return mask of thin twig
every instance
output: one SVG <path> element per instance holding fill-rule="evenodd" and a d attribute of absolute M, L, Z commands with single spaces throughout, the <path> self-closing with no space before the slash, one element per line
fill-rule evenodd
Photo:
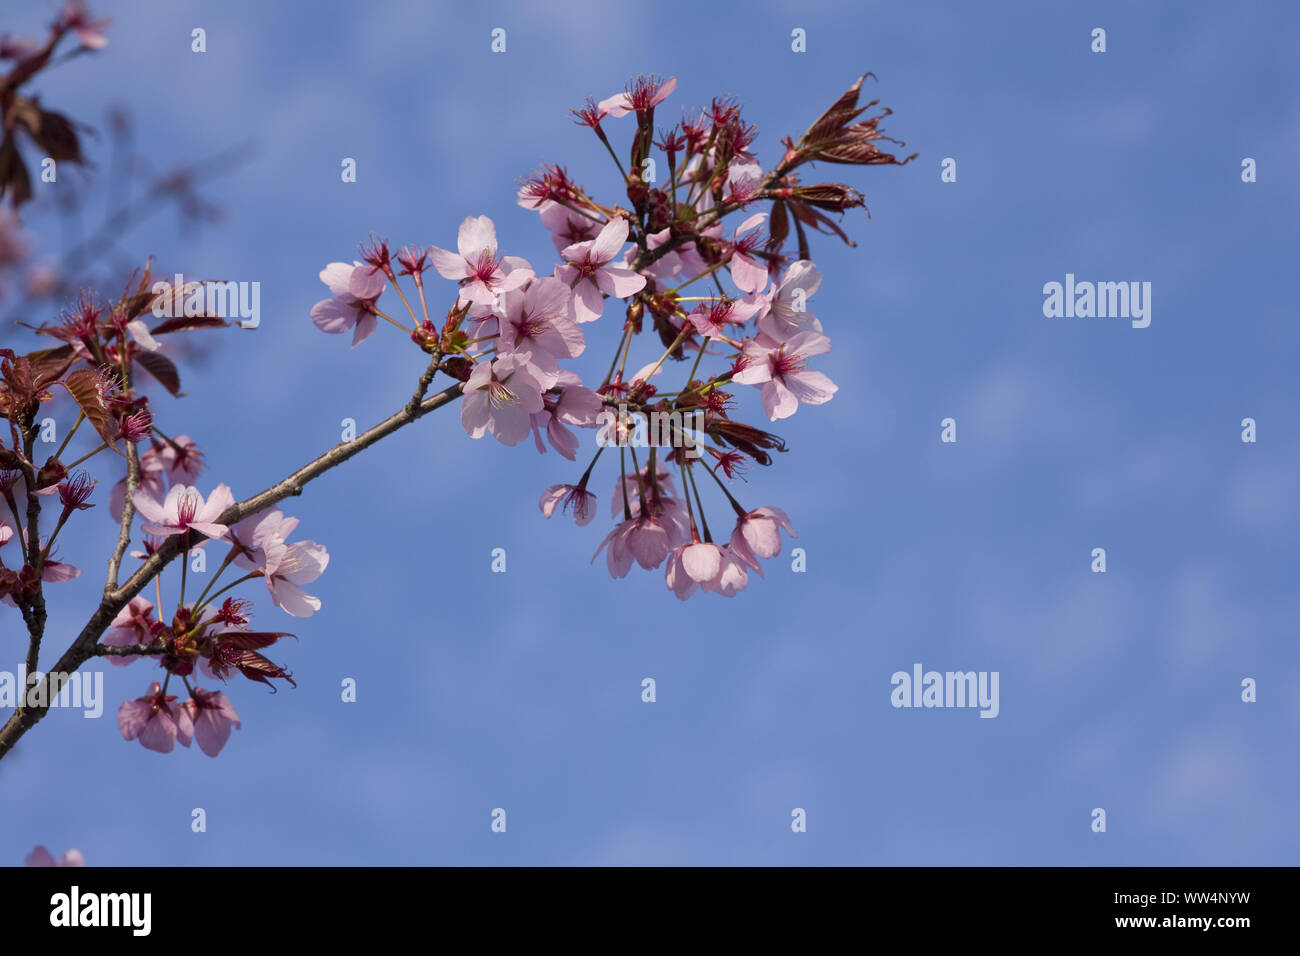
<path fill-rule="evenodd" d="M 131 527 L 135 511 L 133 500 L 133 495 L 139 486 L 140 472 L 140 464 L 137 446 L 133 443 L 128 443 L 127 457 L 128 461 L 125 496 L 118 540 L 108 565 L 108 572 L 104 591 L 106 597 L 117 589 L 121 563 L 131 537 Z"/>

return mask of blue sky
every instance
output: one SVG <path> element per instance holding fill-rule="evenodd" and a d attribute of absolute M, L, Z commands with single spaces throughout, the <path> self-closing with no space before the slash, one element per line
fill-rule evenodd
<path fill-rule="evenodd" d="M 729 92 L 743 100 L 764 166 L 860 73 L 894 114 L 883 125 L 921 156 L 906 168 L 820 169 L 863 190 L 872 212 L 845 219 L 857 249 L 814 236 L 813 254 L 825 277 L 815 307 L 835 347 L 819 364 L 841 387 L 833 402 L 779 424 L 793 451 L 750 475 L 742 500 L 786 508 L 807 553 L 807 572 L 791 573 L 788 550 L 739 598 L 673 599 L 657 572 L 615 581 L 589 559 L 607 528 L 541 519 L 539 491 L 580 472 L 557 456 L 466 438 L 455 409 L 433 415 L 320 481 L 287 508 L 332 553 L 316 617 L 293 622 L 264 602 L 258 624 L 297 630 L 278 654 L 300 685 L 275 695 L 243 682 L 230 695 L 245 724 L 215 761 L 192 749 L 161 756 L 120 740 L 112 712 L 147 689 L 151 667 L 108 668 L 105 718 L 54 711 L 0 767 L 0 860 L 18 861 L 35 844 L 80 848 L 89 864 L 1294 864 L 1300 660 L 1296 653 L 1298 432 L 1294 285 L 1297 13 L 1287 4 L 874 4 L 398 4 L 102 3 L 114 20 L 109 49 L 49 74 L 38 87 L 49 104 L 96 124 L 111 103 L 128 104 L 157 167 L 254 141 L 247 163 L 205 190 L 225 207 L 226 224 L 189 238 L 164 214 L 123 241 L 191 274 L 261 282 L 262 328 L 212 336 L 205 362 L 181 369 L 190 398 L 156 400 L 161 425 L 196 437 L 211 463 L 201 482 L 251 495 L 338 440 L 341 419 L 376 422 L 408 397 L 422 357 L 389 328 L 356 349 L 313 328 L 306 312 L 325 293 L 316 272 L 374 234 L 449 247 L 465 215 L 492 216 L 508 250 L 546 269 L 555 258 L 547 233 L 514 202 L 515 179 L 552 160 L 609 197 L 608 159 L 566 109 L 616 92 L 637 71 L 678 76 L 671 112 Z M 891 673 L 925 668 L 1000 672 L 1000 714 L 890 707 Z M 1152 282 L 1152 323 L 1044 317 L 1042 286 L 1065 278 Z M 93 511 L 95 530 L 61 552 L 87 574 L 54 593 L 47 663 L 93 607 L 112 527 Z M 17 669 L 24 644 L 15 614 L 0 619 L 0 669 Z M 44 2 L 5 12 L 7 30 L 38 33 L 55 8 Z M 588 329 L 592 371 L 618 334 L 613 322 Z M 58 232 L 38 204 L 27 217 L 43 248 L 58 249 Z M 489 52 L 491 28 L 507 29 L 507 53 Z M 340 183 L 342 157 L 357 159 L 358 182 Z M 957 419 L 957 443 L 939 442 L 942 418 Z M 604 506 L 615 475 L 603 469 L 594 483 Z M 208 53 L 189 51 L 193 27 L 206 29 Z M 1108 572 L 1090 572 L 1092 548 L 1106 548 Z M 1242 678 L 1258 680 L 1258 702 L 1240 701 Z M 508 573 L 489 572 L 495 547 L 507 549 Z M 1092 28 L 1107 30 L 1107 53 L 1090 52 Z M 339 701 L 344 677 L 358 681 L 358 702 Z M 1090 831 L 1092 808 L 1107 809 L 1107 833 Z M 1258 442 L 1240 441 L 1242 418 L 1258 421 Z M 807 810 L 808 832 L 791 833 L 793 807 Z M 957 159 L 958 181 L 940 182 L 943 158 Z M 1257 160 L 1258 182 L 1241 182 L 1242 158 Z M 807 53 L 790 52 L 793 28 L 807 30 Z M 507 809 L 507 833 L 489 831 L 495 807 Z M 207 833 L 190 832 L 194 807 L 207 811 Z M 642 678 L 657 680 L 657 702 L 641 702 Z"/>

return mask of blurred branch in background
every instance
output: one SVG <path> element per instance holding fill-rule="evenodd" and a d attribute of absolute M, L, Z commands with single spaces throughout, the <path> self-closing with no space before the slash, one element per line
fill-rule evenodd
<path fill-rule="evenodd" d="M 193 238 L 206 226 L 222 223 L 222 207 L 204 197 L 198 188 L 247 162 L 255 150 L 251 143 L 237 145 L 203 160 L 155 173 L 135 149 L 131 119 L 123 110 L 112 110 L 107 120 L 113 142 L 109 170 L 102 178 L 88 172 L 59 182 L 49 210 L 40 200 L 29 206 L 57 220 L 61 251 L 49 253 L 11 208 L 0 210 L 0 316 L 0 345 L 10 338 L 18 321 L 35 322 L 51 317 L 84 288 L 110 288 L 139 266 L 146 255 L 129 247 L 125 237 L 136 226 L 168 209 L 176 209 L 178 236 Z M 161 275 L 171 274 L 161 265 L 156 271 Z"/>
<path fill-rule="evenodd" d="M 0 199 L 8 208 L 0 207 L 0 315 L 0 346 L 19 321 L 38 322 L 55 313 L 84 288 L 116 284 L 112 277 L 130 273 L 144 257 L 123 247 L 130 229 L 168 207 L 177 209 L 180 235 L 192 236 L 203 226 L 221 221 L 221 208 L 201 197 L 197 187 L 247 161 L 252 149 L 245 143 L 198 162 L 178 164 L 162 172 L 154 171 L 136 146 L 130 116 L 120 108 L 109 110 L 108 121 L 112 149 L 106 174 L 100 176 L 82 153 L 83 134 L 95 132 L 72 118 L 46 108 L 28 85 L 45 70 L 106 47 L 109 19 L 95 19 L 80 0 L 68 0 L 51 26 L 45 41 L 0 34 L 0 61 L 13 64 L 0 79 Z M 61 253 L 41 248 L 45 230 L 26 230 L 18 211 L 35 208 L 42 216 L 52 210 L 59 222 Z M 55 55 L 65 38 L 77 45 Z"/>

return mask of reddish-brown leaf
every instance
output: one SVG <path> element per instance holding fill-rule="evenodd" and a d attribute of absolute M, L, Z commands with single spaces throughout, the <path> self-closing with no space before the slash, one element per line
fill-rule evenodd
<path fill-rule="evenodd" d="M 43 389 L 62 376 L 78 359 L 72 345 L 64 345 L 58 347 L 30 352 L 27 356 L 33 370 L 35 384 Z"/>
<path fill-rule="evenodd" d="M 59 384 L 66 388 L 81 409 L 89 423 L 94 427 L 106 444 L 113 445 L 116 425 L 106 406 L 104 396 L 104 380 L 95 370 L 81 369 L 71 373 Z"/>
<path fill-rule="evenodd" d="M 0 144 L 0 200 L 8 193 L 12 205 L 16 208 L 31 198 L 31 184 L 27 169 L 17 148 L 12 134 L 7 134 Z"/>
<path fill-rule="evenodd" d="M 296 687 L 290 673 L 261 655 L 251 650 L 245 650 L 240 653 L 237 660 L 233 662 L 233 666 L 237 669 L 247 678 L 254 681 L 265 683 L 273 688 L 270 678 L 283 678 Z"/>
<path fill-rule="evenodd" d="M 815 142 L 832 134 L 847 124 L 876 102 L 875 100 L 860 109 L 856 105 L 862 84 L 868 76 L 875 76 L 869 72 L 863 74 L 811 126 L 802 139 L 806 142 Z"/>
<path fill-rule="evenodd" d="M 214 316 L 204 316 L 186 317 L 182 316 L 167 319 L 151 330 L 154 335 L 193 329 L 225 327 L 234 324 Z"/>
<path fill-rule="evenodd" d="M 269 646 L 283 637 L 294 636 L 287 632 L 264 632 L 228 631 L 215 635 L 214 639 L 222 643 L 228 644 L 240 650 L 254 650 Z"/>
<path fill-rule="evenodd" d="M 30 133 L 33 139 L 45 152 L 48 157 L 58 161 L 65 161 L 83 163 L 78 135 L 74 124 L 66 117 L 58 113 L 36 108 L 34 121 L 28 123 Z"/>
<path fill-rule="evenodd" d="M 141 351 L 134 356 L 134 360 L 154 377 L 172 395 L 177 397 L 181 396 L 179 373 L 175 365 L 170 359 L 158 352 Z"/>

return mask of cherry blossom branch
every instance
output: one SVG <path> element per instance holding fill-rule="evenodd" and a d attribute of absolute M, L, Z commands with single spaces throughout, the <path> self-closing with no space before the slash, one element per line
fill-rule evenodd
<path fill-rule="evenodd" d="M 131 537 L 131 527 L 135 512 L 133 496 L 139 486 L 140 474 L 140 465 L 138 451 L 135 445 L 129 443 L 127 452 L 128 464 L 126 482 L 126 491 L 118 540 L 108 565 L 108 572 L 105 587 L 105 597 L 117 589 L 121 563 Z"/>
<path fill-rule="evenodd" d="M 768 466 L 787 446 L 778 436 L 733 416 L 734 386 L 755 386 L 770 422 L 831 400 L 838 386 L 806 361 L 832 348 L 805 302 L 822 280 L 809 252 L 806 227 L 853 243 L 829 215 L 866 205 L 861 193 L 844 183 L 802 183 L 793 170 L 806 163 L 905 164 L 875 148 L 881 114 L 860 121 L 860 77 L 786 152 L 766 174 L 749 148 L 757 131 L 724 96 L 653 141 L 654 107 L 675 89 L 676 79 L 636 78 L 626 92 L 574 112 L 594 129 L 622 173 L 631 209 L 596 202 L 556 164 L 522 182 L 517 202 L 538 212 L 561 255 L 550 274 L 499 250 L 495 224 L 485 215 L 462 221 L 455 250 L 408 244 L 393 255 L 385 238 L 361 245 L 359 262 L 329 262 L 319 275 L 331 294 L 309 310 L 314 325 L 327 334 L 351 333 L 354 347 L 375 333 L 379 318 L 394 325 L 430 357 L 410 399 L 380 425 L 336 446 L 252 498 L 238 502 L 223 482 L 205 499 L 192 484 L 204 461 L 188 435 L 163 435 L 130 378 L 136 363 L 176 396 L 180 376 L 153 336 L 230 325 L 228 311 L 198 283 L 152 283 L 148 266 L 107 309 L 86 294 L 56 322 L 35 329 L 65 344 L 23 355 L 0 349 L 0 408 L 11 425 L 12 447 L 0 444 L 0 486 L 26 560 L 20 571 L 0 566 L 0 593 L 17 601 L 35 641 L 28 669 L 33 674 L 45 623 L 41 579 L 66 580 L 78 571 L 51 559 L 53 541 L 73 510 L 84 510 L 94 481 L 87 472 L 66 473 L 107 448 L 129 461 L 110 499 L 121 526 L 98 609 L 0 732 L 0 759 L 39 720 L 71 675 L 89 658 L 156 656 L 166 676 L 117 712 L 121 736 L 162 754 L 195 741 L 207 756 L 217 756 L 240 719 L 224 695 L 189 683 L 195 667 L 218 679 L 237 671 L 251 681 L 292 680 L 290 673 L 257 652 L 288 634 L 247 629 L 249 601 L 225 593 L 261 576 L 274 602 L 293 617 L 309 617 L 322 602 L 300 588 L 324 572 L 329 555 L 317 541 L 285 541 L 299 522 L 273 506 L 404 425 L 462 396 L 461 424 L 474 440 L 488 433 L 509 446 L 529 437 L 575 462 L 581 440 L 565 426 L 596 429 L 597 450 L 577 485 L 551 484 L 538 501 L 545 518 L 560 508 L 584 525 L 593 518 L 597 495 L 587 488 L 601 448 L 617 443 L 623 517 L 600 544 L 612 577 L 624 577 L 634 562 L 647 571 L 663 567 L 666 587 L 681 601 L 703 591 L 733 598 L 796 531 L 782 509 L 741 505 L 717 474 L 732 480 L 750 463 Z M 69 440 L 39 469 L 31 459 L 36 409 L 53 384 L 69 392 L 103 443 L 65 467 L 60 460 Z M 626 303 L 620 340 L 603 383 L 594 391 L 560 361 L 580 356 L 588 343 L 581 324 L 595 322 L 619 299 Z M 195 535 L 229 540 L 230 551 L 197 600 L 186 600 L 187 553 Z M 429 268 L 457 284 L 457 297 L 440 327 L 429 316 L 423 276 Z M 635 114 L 638 122 L 625 168 L 601 128 L 601 119 Z M 710 523 L 695 465 L 707 470 L 736 517 Z M 684 363 L 691 348 L 699 349 L 686 380 L 674 392 L 650 383 L 670 358 Z M 142 516 L 146 555 L 124 584 L 118 581 L 136 515 Z M 182 559 L 179 603 L 173 616 L 165 613 L 160 574 L 177 556 Z M 672 198 L 642 171 L 653 143 L 668 155 Z M 59 495 L 64 511 L 48 538 L 40 537 L 37 493 Z M 636 335 L 667 347 L 657 361 L 625 376 Z M 378 307 L 389 283 L 411 318 L 411 328 Z M 28 489 L 26 530 L 12 491 L 21 473 Z M 232 561 L 247 573 L 209 595 Z M 439 370 L 458 381 L 437 395 L 427 394 Z M 410 276 L 419 294 L 419 315 L 398 278 Z M 680 294 L 696 282 L 717 288 L 717 295 Z M 182 704 L 167 691 L 178 677 L 189 696 Z M 727 235 L 721 222 L 734 212 L 746 217 Z M 706 354 L 725 363 L 711 373 L 700 369 Z M 157 585 L 157 605 L 141 596 L 151 581 Z M 786 252 L 792 229 L 797 239 L 798 261 Z M 148 438 L 154 447 L 138 454 L 135 444 Z M 0 522 L 0 545 L 14 534 Z M 644 469 L 635 449 L 650 447 Z M 147 312 L 166 320 L 149 328 Z"/>
<path fill-rule="evenodd" d="M 41 582 L 43 558 L 39 543 L 39 527 L 40 499 L 36 493 L 37 481 L 36 468 L 31 464 L 37 430 L 29 419 L 22 422 L 25 461 L 22 465 L 27 504 L 28 539 L 27 543 L 28 563 L 33 570 L 36 583 L 35 593 L 19 602 L 19 607 L 29 632 L 29 643 L 26 659 L 26 673 L 32 673 L 38 665 L 39 654 L 44 632 L 47 614 Z"/>
<path fill-rule="evenodd" d="M 135 444 L 128 442 L 126 487 L 118 540 L 109 562 L 105 588 L 105 596 L 115 590 L 118 585 L 121 562 L 131 537 L 131 527 L 135 512 L 133 496 L 139 486 L 140 478 L 140 467 L 139 454 Z M 124 356 L 122 377 L 125 384 L 129 387 L 132 383 L 132 365 Z"/>
<path fill-rule="evenodd" d="M 442 357 L 434 353 L 410 401 L 387 419 L 352 439 L 337 445 L 262 492 L 229 507 L 219 518 L 219 523 L 229 525 L 290 497 L 300 495 L 307 484 L 395 432 L 462 396 L 462 384 L 458 382 L 435 394 L 425 397 Z M 116 653 L 99 648 L 98 642 L 119 611 L 152 580 L 182 551 L 182 536 L 171 536 L 120 587 L 107 588 L 100 604 L 76 638 L 42 680 L 32 697 L 41 701 L 53 701 L 71 675 L 90 657 Z M 46 714 L 47 706 L 18 708 L 0 730 L 0 760 Z M 40 607 L 43 627 L 44 604 L 42 600 Z"/>
<path fill-rule="evenodd" d="M 166 651 L 166 642 L 157 640 L 147 644 L 141 643 L 130 645 L 113 645 L 95 644 L 92 650 L 92 656 L 125 657 L 131 657 L 139 655 L 150 655 L 161 654 Z"/>

